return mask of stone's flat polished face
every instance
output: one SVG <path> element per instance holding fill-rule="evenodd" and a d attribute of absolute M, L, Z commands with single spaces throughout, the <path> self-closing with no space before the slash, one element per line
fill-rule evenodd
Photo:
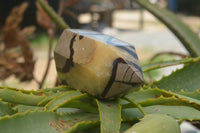
<path fill-rule="evenodd" d="M 135 85 L 143 83 L 143 75 L 136 52 L 134 46 L 113 37 L 96 32 L 72 29 L 64 30 L 54 51 L 54 55 L 55 59 L 56 67 L 58 73 L 58 77 L 61 83 L 66 84 L 72 87 L 81 91 L 100 98 L 107 98 L 116 96 L 120 95 L 130 89 Z"/>
<path fill-rule="evenodd" d="M 118 46 L 131 46 L 131 44 L 125 42 L 111 36 L 99 33 L 99 32 L 92 31 L 82 30 L 74 29 L 70 29 L 70 31 L 86 37 L 91 38 L 98 41 L 109 45 Z M 133 45 L 132 47 L 135 49 Z"/>

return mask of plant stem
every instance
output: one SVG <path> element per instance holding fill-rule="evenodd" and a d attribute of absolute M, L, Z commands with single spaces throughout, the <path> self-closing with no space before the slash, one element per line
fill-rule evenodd
<path fill-rule="evenodd" d="M 54 38 L 56 30 L 56 28 L 52 28 L 54 29 L 51 29 L 51 31 L 49 31 L 50 38 L 49 43 L 48 58 L 47 64 L 44 75 L 43 76 L 42 80 L 39 85 L 39 89 L 41 89 L 43 86 L 45 80 L 47 76 L 50 66 L 51 61 L 52 57 L 51 59 L 52 47 Z"/>
<path fill-rule="evenodd" d="M 122 98 L 126 100 L 137 107 L 145 117 L 146 114 L 143 110 L 140 104 L 137 103 L 125 96 L 125 97 Z"/>
<path fill-rule="evenodd" d="M 160 52 L 156 54 L 149 60 L 152 61 L 157 57 L 161 55 L 175 55 L 181 57 L 182 59 L 188 57 L 188 55 L 183 54 L 175 52 Z"/>
<path fill-rule="evenodd" d="M 151 56 L 150 62 L 154 60 L 156 58 L 161 55 L 175 55 L 181 57 L 182 59 L 188 57 L 188 55 L 183 54 L 175 52 L 169 52 L 171 51 L 167 52 L 160 52 L 156 54 L 152 57 Z M 153 79 L 151 73 L 149 72 L 151 71 L 147 72 L 148 78 L 149 76 L 149 83 L 153 83 Z"/>
<path fill-rule="evenodd" d="M 49 3 L 47 3 L 42 0 L 37 0 L 40 5 L 49 16 L 56 24 L 59 28 L 63 30 L 67 28 L 70 28 L 61 17 L 57 15 L 55 11 L 47 4 Z"/>
<path fill-rule="evenodd" d="M 48 30 L 48 33 L 50 37 L 49 43 L 48 58 L 47 66 L 44 74 L 42 80 L 39 85 L 39 89 L 41 89 L 43 86 L 45 80 L 47 76 L 50 66 L 51 60 L 52 60 L 51 56 L 53 43 L 54 37 L 57 30 L 57 27 L 53 27 L 53 28 Z M 62 15 L 63 11 L 64 7 L 63 9 L 64 1 L 65 0 L 60 0 L 59 8 L 58 11 L 58 15 L 57 15 L 58 17 Z"/>

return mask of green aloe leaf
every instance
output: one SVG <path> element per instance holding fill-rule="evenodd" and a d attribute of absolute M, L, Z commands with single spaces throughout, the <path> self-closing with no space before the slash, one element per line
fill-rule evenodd
<path fill-rule="evenodd" d="M 181 120 L 199 121 L 200 119 L 200 110 L 198 110 L 192 107 L 187 106 L 183 106 L 177 105 L 178 106 L 172 105 L 153 105 L 151 106 L 143 107 L 144 111 L 148 113 L 146 114 L 164 114 L 170 116 L 171 116 L 176 119 Z M 143 116 L 143 115 L 138 108 L 125 108 L 127 109 L 122 109 L 122 120 L 125 121 L 132 121 L 141 119 Z"/>
<path fill-rule="evenodd" d="M 46 103 L 49 99 L 50 100 L 55 97 L 61 94 L 62 94 L 62 92 L 70 91 L 74 90 L 67 86 L 59 86 L 57 87 L 44 89 L 35 91 L 36 90 L 27 90 L 14 88 L 8 87 L 1 87 L 0 85 L 0 89 L 5 89 L 18 92 L 25 94 L 27 94 L 39 96 L 47 96 L 40 102 L 42 102 Z"/>
<path fill-rule="evenodd" d="M 72 89 L 67 86 L 60 86 L 58 87 L 50 88 L 36 91 L 32 90 L 28 90 L 12 88 L 8 87 L 0 87 L 0 93 L 1 91 L 0 98 L 1 98 L 5 101 L 18 104 L 22 104 L 36 106 L 34 105 L 43 106 L 46 104 L 51 100 L 58 96 L 63 94 L 63 92 L 72 91 Z M 10 97 L 7 97 L 8 96 Z"/>
<path fill-rule="evenodd" d="M 67 92 L 66 92 L 50 101 L 45 107 L 45 110 L 50 110 L 52 111 L 58 109 L 60 107 L 61 107 L 69 102 L 73 100 L 79 99 L 87 96 L 87 94 L 84 94 L 79 91 L 69 91 Z"/>
<path fill-rule="evenodd" d="M 127 97 L 133 101 L 138 103 L 142 105 L 143 106 L 149 106 L 149 104 L 154 104 L 159 105 L 157 104 L 164 105 L 162 104 L 179 105 L 177 104 L 184 105 L 182 104 L 186 105 L 191 106 L 198 108 L 199 105 L 200 107 L 200 101 L 198 98 L 200 97 L 200 93 L 197 92 L 199 91 L 193 92 L 186 92 L 182 91 L 178 93 L 171 92 L 167 92 L 167 91 L 156 88 L 152 89 L 153 88 L 150 88 L 146 89 L 140 89 L 139 91 L 131 93 L 125 96 Z M 124 106 L 126 106 L 127 103 L 130 107 L 131 105 L 131 103 L 125 102 L 121 100 L 121 104 Z M 189 96 L 186 94 L 190 94 Z M 165 101 L 170 100 L 167 102 Z"/>
<path fill-rule="evenodd" d="M 167 90 L 170 90 L 174 92 L 180 92 L 182 90 L 186 92 L 194 92 L 198 89 L 200 89 L 200 71 L 200 63 L 192 63 L 186 66 L 182 69 L 178 70 L 170 75 L 161 79 L 162 80 L 153 83 L 153 86 L 157 86 L 159 88 Z"/>
<path fill-rule="evenodd" d="M 63 107 L 70 108 L 75 108 L 80 109 L 86 112 L 94 113 L 98 113 L 98 108 L 97 107 L 93 105 L 88 102 L 88 103 L 83 101 L 83 99 L 75 100 L 73 99 L 69 101 L 63 105 Z"/>
<path fill-rule="evenodd" d="M 120 129 L 121 121 L 121 107 L 119 103 L 119 99 L 117 100 L 112 100 L 104 101 L 106 100 L 100 101 L 102 100 L 97 100 L 96 99 L 99 110 L 100 115 L 101 129 L 101 133 L 119 133 Z"/>
<path fill-rule="evenodd" d="M 0 89 L 6 89 L 14 91 L 18 91 L 25 94 L 29 94 L 38 95 L 39 96 L 44 95 L 44 91 L 42 90 L 37 91 L 33 90 L 28 90 L 20 89 L 9 87 L 4 87 L 0 86 Z"/>
<path fill-rule="evenodd" d="M 137 123 L 123 133 L 150 133 L 148 132 L 155 133 L 180 133 L 180 128 L 178 122 L 174 119 L 173 118 L 166 115 L 160 114 L 148 114 L 150 115 L 146 115 L 141 121 Z"/>
<path fill-rule="evenodd" d="M 42 91 L 47 92 L 52 92 L 57 93 L 61 92 L 72 91 L 73 89 L 68 86 L 56 86 L 58 87 L 48 88 L 42 89 Z"/>
<path fill-rule="evenodd" d="M 199 105 L 200 107 L 200 100 L 186 96 L 179 94 L 175 93 L 175 96 L 179 98 L 180 99 L 189 101 L 191 104 L 194 103 Z"/>
<path fill-rule="evenodd" d="M 43 107 L 33 106 L 31 106 L 19 104 L 17 106 L 16 104 L 13 108 L 13 109 L 19 111 L 17 112 L 23 113 L 29 111 L 35 111 L 36 110 L 43 111 Z"/>
<path fill-rule="evenodd" d="M 121 114 L 122 120 L 122 122 L 126 122 L 139 120 L 140 119 L 144 117 L 143 113 L 136 107 L 134 108 L 122 108 Z M 147 107 L 143 107 L 145 111 L 146 112 L 145 108 Z"/>
<path fill-rule="evenodd" d="M 133 124 L 134 123 L 128 122 L 122 122 L 121 124 L 120 133 L 125 133 L 123 132 L 130 128 Z"/>
<path fill-rule="evenodd" d="M 138 102 L 138 104 L 139 104 L 143 107 L 155 105 L 183 105 L 193 107 L 199 110 L 200 110 L 200 107 L 199 100 L 187 98 L 187 99 L 184 97 L 185 98 L 181 97 L 174 97 L 176 96 L 168 97 L 164 97 L 163 96 L 153 99 L 149 99 L 145 101 Z M 122 107 L 125 108 L 129 108 L 136 107 L 138 106 L 133 106 L 133 104 L 131 103 L 127 103 L 129 104 L 123 104 Z"/>
<path fill-rule="evenodd" d="M 176 93 L 182 95 L 189 97 L 199 100 L 200 100 L 200 90 L 197 90 L 193 92 L 186 92 L 182 90 L 179 92 Z"/>
<path fill-rule="evenodd" d="M 2 131 L 5 133 L 28 133 L 26 132 L 32 133 L 30 132 L 39 133 L 43 132 L 50 133 L 58 133 L 58 131 L 56 131 L 55 127 L 52 123 L 56 122 L 59 120 L 59 116 L 57 114 L 50 112 L 28 112 L 24 113 L 18 113 L 12 116 L 8 116 L 2 117 L 0 119 L 0 131 Z"/>
<path fill-rule="evenodd" d="M 69 114 L 73 114 L 74 112 L 74 114 L 79 112 L 82 110 L 75 108 L 59 108 L 55 111 L 59 114 L 62 115 Z"/>
<path fill-rule="evenodd" d="M 134 108 L 136 106 L 140 111 L 143 115 L 147 115 L 146 114 L 142 106 L 136 102 L 134 101 L 136 100 L 132 100 L 132 98 L 125 96 L 124 99 L 128 101 L 128 103 L 129 101 L 131 105 L 132 104 Z"/>
<path fill-rule="evenodd" d="M 18 112 L 16 111 L 15 110 L 11 108 L 10 104 L 7 103 L 3 103 L 0 99 L 0 117 L 7 115 L 12 115 L 16 113 Z"/>
<path fill-rule="evenodd" d="M 190 100 L 183 98 L 169 97 L 165 98 L 167 97 L 162 97 L 162 96 L 160 97 L 155 99 L 151 99 L 141 102 L 138 103 L 142 105 L 140 106 L 144 106 L 159 105 L 184 105 L 193 107 L 199 110 L 200 110 L 200 104 L 196 102 L 192 101 L 188 101 Z"/>
<path fill-rule="evenodd" d="M 26 94 L 22 92 L 19 90 L 14 90 L 5 88 L 1 88 L 0 91 L 0 98 L 4 101 L 12 103 L 21 104 L 28 105 L 32 105 L 34 106 L 38 104 L 41 100 L 45 98 L 44 94 L 43 96 L 41 96 L 30 94 Z"/>
<path fill-rule="evenodd" d="M 79 131 L 84 131 L 84 130 L 98 126 L 100 124 L 99 119 L 99 115 L 95 114 L 80 112 L 78 113 L 70 114 L 66 115 L 62 115 L 61 118 L 62 121 L 65 121 L 65 125 L 66 124 L 68 125 L 63 127 L 65 127 L 65 132 L 68 133 L 77 133 Z"/>
<path fill-rule="evenodd" d="M 183 44 L 185 47 L 193 57 L 198 56 L 200 56 L 200 40 L 198 36 L 185 24 L 175 15 L 171 12 L 154 4 L 152 4 L 147 0 L 133 0 L 143 7 L 149 11 L 165 24 L 179 39 Z"/>
<path fill-rule="evenodd" d="M 191 63 L 200 61 L 200 57 L 192 58 L 190 58 L 186 57 L 188 58 L 177 60 L 172 59 L 174 60 L 163 61 L 151 62 L 150 62 L 146 64 L 143 64 L 142 67 L 143 72 L 147 72 L 153 70 L 166 67 L 171 66 L 182 64 Z"/>
<path fill-rule="evenodd" d="M 48 102 L 57 97 L 63 94 L 63 92 L 55 93 L 51 93 L 50 91 L 50 94 L 39 102 L 37 105 L 39 106 L 43 106 L 47 104 Z"/>
<path fill-rule="evenodd" d="M 192 107 L 184 106 L 170 106 L 158 105 L 155 105 L 151 106 L 145 107 L 145 109 L 149 114 L 156 113 L 160 113 L 165 114 L 169 116 L 171 116 L 176 119 L 183 120 L 191 120 L 189 121 L 196 120 L 200 120 L 200 110 L 198 110 Z"/>
<path fill-rule="evenodd" d="M 140 102 L 145 101 L 151 99 L 155 99 L 161 96 L 168 97 L 174 96 L 172 95 L 174 94 L 167 92 L 167 91 L 156 88 L 152 89 L 153 88 L 149 88 L 145 89 L 141 89 L 135 92 L 130 93 L 127 95 L 125 96 L 128 97 L 133 100 L 137 102 Z"/>
<path fill-rule="evenodd" d="M 3 131 L 3 133 L 51 133 L 66 132 L 71 133 L 84 130 L 99 125 L 99 117 L 98 115 L 83 113 L 64 115 L 61 116 L 53 112 L 40 112 L 36 111 L 32 112 L 28 111 L 29 112 L 22 113 L 18 113 L 14 115 L 10 116 L 5 116 L 0 118 L 0 131 Z"/>

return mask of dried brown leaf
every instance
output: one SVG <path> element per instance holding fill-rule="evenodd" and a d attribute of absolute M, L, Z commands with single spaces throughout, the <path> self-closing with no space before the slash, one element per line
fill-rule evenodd
<path fill-rule="evenodd" d="M 30 46 L 30 44 L 27 38 L 27 36 L 31 34 L 35 30 L 34 26 L 25 27 L 25 28 L 21 30 L 20 27 L 20 23 L 22 22 L 24 13 L 29 5 L 27 4 L 29 3 L 25 2 L 20 5 L 20 6 L 13 8 L 9 16 L 7 17 L 5 25 L 3 29 L 3 34 L 4 48 L 2 53 L 0 56 L 0 79 L 5 79 L 11 75 L 14 74 L 19 80 L 24 81 L 32 80 L 33 78 L 33 74 L 35 62 L 33 58 L 33 52 Z"/>
<path fill-rule="evenodd" d="M 28 6 L 28 2 L 25 2 L 21 4 L 21 5 L 14 8 L 12 10 L 10 14 L 6 19 L 6 25 L 4 26 L 18 27 L 21 22 L 22 22 L 24 13 L 26 10 Z"/>
<path fill-rule="evenodd" d="M 67 2 L 66 0 L 65 7 L 66 8 L 67 8 L 77 4 L 83 0 L 68 0 Z"/>
<path fill-rule="evenodd" d="M 17 35 L 19 32 L 20 31 L 19 26 L 23 19 L 23 17 L 24 13 L 28 6 L 28 4 L 29 3 L 25 2 L 20 5 L 20 6 L 13 8 L 10 14 L 6 19 L 5 25 L 3 29 L 3 38 L 5 45 L 6 43 L 5 48 L 9 48 L 14 47 L 18 45 L 18 43 L 17 43 L 19 39 Z"/>
<path fill-rule="evenodd" d="M 27 26 L 29 27 L 25 27 L 25 28 L 21 30 L 21 34 L 26 37 L 33 33 L 35 30 L 35 26 Z"/>
<path fill-rule="evenodd" d="M 36 10 L 36 13 L 37 23 L 42 27 L 47 30 L 55 28 L 56 25 L 54 23 L 51 19 L 41 7 L 36 1 L 37 12 Z"/>
<path fill-rule="evenodd" d="M 13 53 L 9 52 L 5 52 L 1 55 L 3 56 L 0 56 L 0 79 L 2 80 L 7 78 L 11 75 L 13 74 L 13 70 L 17 71 L 15 70 L 18 70 L 15 68 L 18 68 L 18 64 L 16 62 L 16 58 L 17 58 L 21 55 L 11 52 Z"/>

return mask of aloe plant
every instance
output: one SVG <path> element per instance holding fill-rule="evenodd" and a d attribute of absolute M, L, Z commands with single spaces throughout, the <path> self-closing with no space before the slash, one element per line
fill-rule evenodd
<path fill-rule="evenodd" d="M 158 133 L 162 132 L 167 133 L 176 133 L 180 132 L 179 124 L 184 120 L 191 121 L 200 121 L 200 82 L 200 74 L 199 70 L 200 68 L 199 57 L 200 51 L 200 40 L 194 33 L 173 14 L 150 3 L 146 0 L 136 0 L 140 5 L 147 9 L 164 22 L 182 42 L 189 52 L 194 57 L 189 57 L 179 60 L 173 60 L 158 62 L 152 62 L 142 65 L 142 68 L 144 73 L 161 68 L 180 64 L 184 64 L 183 68 L 174 72 L 167 77 L 163 77 L 160 81 L 156 81 L 151 84 L 147 83 L 144 85 L 139 87 L 138 91 L 132 92 L 124 96 L 113 99 L 100 100 L 85 93 L 82 93 L 67 86 L 62 86 L 35 91 L 29 91 L 20 89 L 5 87 L 0 87 L 0 131 L 7 133 L 25 133 L 29 132 L 38 133 L 45 132 L 52 133 L 56 132 L 77 133 L 115 133 L 119 132 L 130 133 Z M 54 12 L 52 19 L 62 28 L 66 28 L 67 26 Z M 45 8 L 49 6 L 41 0 L 38 0 L 42 7 L 46 9 L 49 15 L 53 12 L 50 8 Z"/>

